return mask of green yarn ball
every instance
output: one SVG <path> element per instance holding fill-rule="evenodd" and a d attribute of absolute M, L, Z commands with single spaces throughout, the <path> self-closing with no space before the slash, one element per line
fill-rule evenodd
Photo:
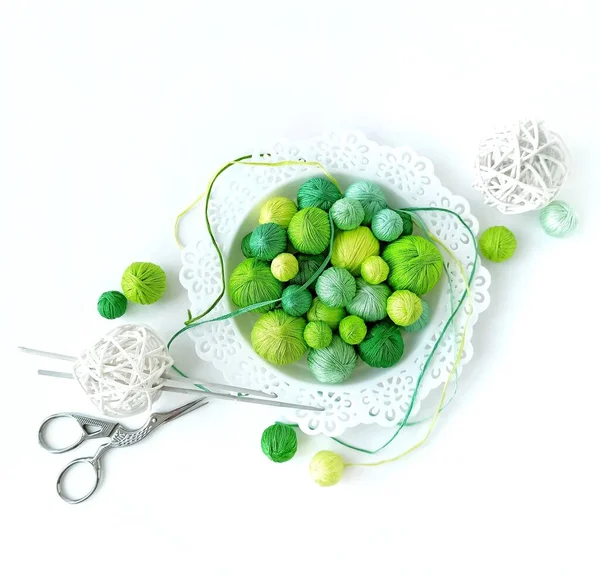
<path fill-rule="evenodd" d="M 289 461 L 296 454 L 297 448 L 297 436 L 294 428 L 290 425 L 282 423 L 276 423 L 264 429 L 261 439 L 261 447 L 264 454 L 271 460 L 277 463 Z"/>
<path fill-rule="evenodd" d="M 262 315 L 255 324 L 251 332 L 251 342 L 254 349 L 259 356 L 275 365 L 285 365 L 293 363 L 299 360 L 308 349 L 303 337 L 306 321 L 302 318 L 292 316 L 280 309 L 277 309 Z"/>
<path fill-rule="evenodd" d="M 308 321 L 323 321 L 328 324 L 331 329 L 336 330 L 338 327 L 340 322 L 346 315 L 345 309 L 341 307 L 330 307 L 326 305 L 316 296 L 307 314 Z"/>
<path fill-rule="evenodd" d="M 400 215 L 396 212 L 388 208 L 385 208 L 376 213 L 372 219 L 371 228 L 375 237 L 379 240 L 387 242 L 393 241 L 399 238 L 403 232 L 404 224 Z"/>
<path fill-rule="evenodd" d="M 319 382 L 330 384 L 338 384 L 343 382 L 352 374 L 357 362 L 357 357 L 354 347 L 344 342 L 337 334 L 333 339 L 329 346 L 318 349 L 311 349 L 308 355 L 308 365 L 312 373 Z"/>
<path fill-rule="evenodd" d="M 357 281 L 357 288 L 356 295 L 347 307 L 348 313 L 358 316 L 367 322 L 374 322 L 386 318 L 387 314 L 387 300 L 392 292 L 387 284 L 370 285 L 360 277 Z"/>
<path fill-rule="evenodd" d="M 245 258 L 253 258 L 254 254 L 251 248 L 250 244 L 250 240 L 252 236 L 252 233 L 247 233 L 249 234 L 245 235 L 242 241 L 241 248 L 243 254 Z"/>
<path fill-rule="evenodd" d="M 356 282 L 353 276 L 346 270 L 342 268 L 333 267 L 326 270 L 321 274 L 316 283 L 316 293 L 322 302 L 326 305 L 332 307 L 346 307 L 354 297 L 356 293 Z"/>
<path fill-rule="evenodd" d="M 311 255 L 316 255 L 325 251 L 329 245 L 331 233 L 331 227 L 327 213 L 319 208 L 313 207 L 309 207 L 301 210 L 291 219 L 288 229 L 289 238 L 295 248 L 300 252 Z"/>
<path fill-rule="evenodd" d="M 342 230 L 352 230 L 360 226 L 364 218 L 364 211 L 360 202 L 357 200 L 349 198 L 342 198 L 334 203 L 330 210 L 330 214 L 335 225 Z"/>
<path fill-rule="evenodd" d="M 276 197 L 269 199 L 261 209 L 259 216 L 259 224 L 274 223 L 284 228 L 287 228 L 292 217 L 296 214 L 298 210 L 295 203 L 291 199 L 284 197 Z"/>
<path fill-rule="evenodd" d="M 430 309 L 428 304 L 425 300 L 421 300 L 422 312 L 419 318 L 413 323 L 403 328 L 408 333 L 416 332 L 423 329 L 428 323 L 430 318 Z"/>
<path fill-rule="evenodd" d="M 400 328 L 394 324 L 389 320 L 384 320 L 372 326 L 369 330 L 364 340 L 358 345 L 359 355 L 362 360 L 368 365 L 374 368 L 388 368 L 396 364 L 402 356 L 404 351 L 404 345 Z"/>
<path fill-rule="evenodd" d="M 361 181 L 352 184 L 346 189 L 345 198 L 357 200 L 360 202 L 364 211 L 364 216 L 362 224 L 370 224 L 375 214 L 381 210 L 387 207 L 384 193 L 379 186 L 373 183 L 365 181 Z"/>
<path fill-rule="evenodd" d="M 367 332 L 367 327 L 363 319 L 355 315 L 351 315 L 341 320 L 339 327 L 339 334 L 343 341 L 351 345 L 356 345 L 363 341 Z"/>
<path fill-rule="evenodd" d="M 512 257 L 517 247 L 517 241 L 515 235 L 507 228 L 503 226 L 496 226 L 489 228 L 480 235 L 479 240 L 479 249 L 481 254 L 490 261 L 497 262 L 502 262 Z"/>
<path fill-rule="evenodd" d="M 303 289 L 300 285 L 290 285 L 283 290 L 282 299 L 282 307 L 285 312 L 294 317 L 299 317 L 307 313 L 311 306 L 313 298 L 311 293 L 307 289 Z"/>
<path fill-rule="evenodd" d="M 231 300 L 237 306 L 243 308 L 248 306 L 266 301 L 279 299 L 282 295 L 283 288 L 282 283 L 273 276 L 269 264 L 263 261 L 253 258 L 245 260 L 237 266 L 231 275 L 229 281 L 228 288 Z M 255 310 L 255 312 L 263 313 L 272 309 L 275 305 L 266 305 Z"/>
<path fill-rule="evenodd" d="M 297 258 L 299 265 L 299 272 L 294 278 L 290 280 L 290 284 L 303 285 L 311 278 L 313 277 L 325 260 L 325 256 L 318 254 L 320 255 L 299 255 Z M 313 287 L 316 283 L 316 278 L 308 288 Z"/>
<path fill-rule="evenodd" d="M 281 253 L 275 257 L 271 263 L 271 272 L 277 279 L 283 282 L 287 282 L 296 276 L 299 271 L 299 266 L 298 261 L 294 255 L 287 253 Z"/>
<path fill-rule="evenodd" d="M 370 256 L 379 255 L 380 244 L 369 228 L 362 226 L 353 230 L 338 232 L 335 237 L 331 259 L 332 266 L 346 269 L 355 276 L 360 275 L 361 263 Z"/>
<path fill-rule="evenodd" d="M 413 231 L 413 222 L 411 217 L 409 213 L 400 212 L 400 216 L 403 222 L 403 229 L 402 234 L 403 236 L 412 235 Z"/>
<path fill-rule="evenodd" d="M 383 282 L 388 278 L 389 272 L 389 267 L 385 261 L 379 256 L 371 256 L 364 260 L 361 266 L 361 276 L 368 284 L 379 284 Z"/>
<path fill-rule="evenodd" d="M 309 472 L 312 480 L 320 486 L 325 487 L 332 486 L 338 483 L 342 478 L 344 470 L 344 464 L 341 456 L 331 451 L 323 450 L 315 454 L 309 466 Z"/>
<path fill-rule="evenodd" d="M 166 274 L 158 265 L 148 262 L 133 262 L 125 271 L 122 277 L 121 284 L 122 290 L 126 298 L 135 303 L 145 305 L 151 304 L 159 300 L 166 290 Z"/>
<path fill-rule="evenodd" d="M 304 338 L 308 346 L 314 349 L 318 349 L 326 347 L 331 343 L 333 336 L 332 330 L 326 322 L 322 321 L 310 321 L 306 326 L 304 332 Z"/>
<path fill-rule="evenodd" d="M 437 248 L 429 241 L 421 237 L 409 235 L 401 238 L 387 246 L 382 256 L 390 268 L 388 283 L 395 290 L 408 290 L 416 294 L 421 295 L 431 290 L 436 284 L 441 276 L 443 265 L 442 256 Z"/>
<path fill-rule="evenodd" d="M 336 201 L 342 197 L 341 193 L 335 185 L 329 179 L 318 177 L 314 177 L 302 184 L 299 189 L 297 197 L 298 201 L 298 206 L 302 209 L 309 207 L 315 207 L 323 210 L 328 211 Z"/>
<path fill-rule="evenodd" d="M 269 261 L 273 260 L 276 256 L 285 251 L 287 244 L 287 238 L 285 229 L 279 225 L 274 223 L 260 224 L 251 234 L 250 243 L 250 248 L 255 258 Z"/>
<path fill-rule="evenodd" d="M 125 313 L 127 308 L 127 299 L 120 291 L 106 291 L 100 296 L 97 303 L 97 309 L 100 315 L 104 318 L 111 320 L 122 317 Z"/>
<path fill-rule="evenodd" d="M 417 321 L 421 315 L 423 310 L 421 299 L 415 294 L 407 290 L 396 291 L 388 298 L 386 310 L 390 319 L 397 325 L 405 327 L 410 325 Z"/>
<path fill-rule="evenodd" d="M 553 201 L 541 210 L 539 217 L 542 228 L 547 235 L 557 238 L 563 238 L 570 234 L 577 226 L 578 222 L 578 216 L 569 204 L 563 201 Z"/>

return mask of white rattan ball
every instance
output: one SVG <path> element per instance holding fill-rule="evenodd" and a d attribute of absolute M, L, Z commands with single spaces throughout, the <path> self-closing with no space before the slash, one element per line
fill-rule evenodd
<path fill-rule="evenodd" d="M 479 150 L 475 163 L 475 180 L 474 187 L 483 193 L 486 204 L 493 205 L 504 214 L 516 214 L 542 208 L 554 199 L 559 192 L 568 173 L 570 161 L 568 150 L 560 137 L 547 129 L 544 123 L 529 119 L 502 129 L 480 143 Z"/>
<path fill-rule="evenodd" d="M 166 347 L 159 337 L 149 328 L 142 325 L 127 324 L 118 327 L 106 335 L 91 348 L 80 355 L 73 369 L 74 378 L 80 384 L 95 406 L 105 415 L 113 417 L 121 417 L 139 414 L 150 408 L 155 400 L 159 397 L 164 380 L 164 374 L 173 364 Z"/>

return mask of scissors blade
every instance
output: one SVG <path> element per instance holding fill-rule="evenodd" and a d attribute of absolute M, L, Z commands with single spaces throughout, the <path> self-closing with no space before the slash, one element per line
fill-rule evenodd
<path fill-rule="evenodd" d="M 208 404 L 208 401 L 206 397 L 202 397 L 175 409 L 164 413 L 155 414 L 163 417 L 162 422 L 166 423 L 184 415 Z"/>

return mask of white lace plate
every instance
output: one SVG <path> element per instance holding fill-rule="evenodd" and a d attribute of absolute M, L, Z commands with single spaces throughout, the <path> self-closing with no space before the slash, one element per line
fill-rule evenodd
<path fill-rule="evenodd" d="M 285 416 L 308 434 L 341 435 L 347 427 L 372 423 L 387 427 L 398 424 L 406 414 L 420 373 L 451 312 L 449 283 L 443 277 L 434 290 L 425 296 L 431 307 L 431 321 L 423 331 L 404 334 L 405 354 L 398 364 L 388 369 L 372 369 L 360 361 L 349 382 L 339 385 L 316 384 L 305 360 L 286 367 L 274 367 L 254 353 L 248 336 L 258 315 L 250 313 L 229 320 L 206 324 L 188 331 L 199 357 L 222 372 L 227 383 L 277 392 L 280 399 L 307 404 L 319 404 L 326 407 L 324 412 L 288 411 Z M 296 142 L 278 141 L 270 149 L 256 152 L 270 153 L 270 160 L 316 160 L 335 176 L 343 188 L 358 179 L 377 182 L 384 189 L 390 207 L 443 207 L 457 212 L 477 235 L 478 226 L 467 201 L 444 188 L 434 173 L 432 163 L 407 147 L 393 148 L 376 144 L 358 131 L 329 133 L 319 138 Z M 304 166 L 266 167 L 235 166 L 223 173 L 216 182 L 210 202 L 209 215 L 215 237 L 224 255 L 226 278 L 243 259 L 241 244 L 243 237 L 255 228 L 260 208 L 269 197 L 285 195 L 295 199 L 299 185 L 310 177 L 322 174 L 318 169 Z M 218 257 L 206 230 L 199 226 L 197 238 L 182 251 L 181 283 L 187 289 L 193 315 L 205 310 L 214 300 L 222 289 Z M 429 364 L 420 386 L 412 413 L 416 415 L 424 398 L 448 379 L 455 356 L 455 342 L 464 329 L 467 313 L 464 305 L 455 317 L 454 331 L 448 330 Z M 472 239 L 454 216 L 436 212 L 419 212 L 431 232 L 451 249 L 470 274 L 473 266 L 474 248 Z M 473 355 L 472 332 L 479 315 L 489 304 L 490 275 L 479 261 L 472 285 L 473 312 L 467 328 L 466 343 L 457 372 Z M 445 254 L 445 261 L 455 295 L 461 295 L 465 287 L 458 266 Z M 214 318 L 236 309 L 226 294 L 208 318 Z"/>

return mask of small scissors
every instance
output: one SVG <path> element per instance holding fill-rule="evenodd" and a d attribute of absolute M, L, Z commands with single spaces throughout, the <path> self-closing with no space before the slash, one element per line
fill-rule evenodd
<path fill-rule="evenodd" d="M 150 415 L 147 421 L 140 429 L 128 430 L 116 422 L 99 419 L 77 413 L 62 413 L 51 415 L 41 424 L 38 435 L 39 444 L 50 453 L 64 453 L 77 447 L 87 439 L 106 438 L 110 440 L 100 446 L 93 457 L 86 457 L 78 458 L 70 462 L 60 473 L 57 480 L 57 491 L 60 497 L 68 503 L 73 504 L 81 503 L 90 497 L 98 486 L 102 474 L 101 458 L 109 449 L 125 447 L 138 443 L 161 425 L 171 421 L 207 404 L 206 397 L 202 397 L 168 412 L 157 412 Z M 71 468 L 80 463 L 86 463 L 92 466 L 95 472 L 95 481 L 93 486 L 87 494 L 79 498 L 70 498 L 65 494 L 62 484 L 67 473 Z M 81 434 L 78 440 L 68 446 L 61 448 L 50 447 L 45 439 L 45 432 L 48 425 L 52 420 L 66 418 L 74 419 L 81 429 Z M 90 433 L 86 427 L 95 429 Z"/>

